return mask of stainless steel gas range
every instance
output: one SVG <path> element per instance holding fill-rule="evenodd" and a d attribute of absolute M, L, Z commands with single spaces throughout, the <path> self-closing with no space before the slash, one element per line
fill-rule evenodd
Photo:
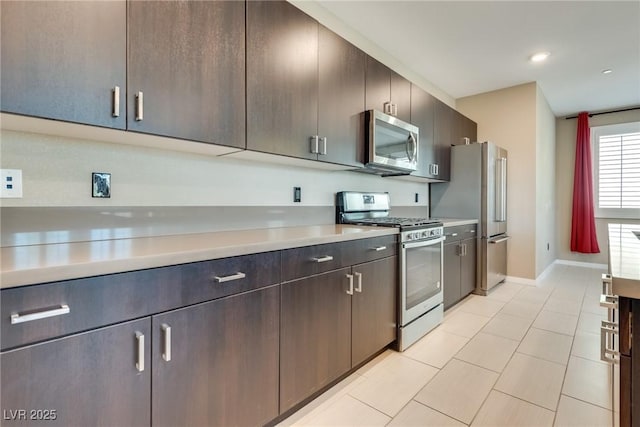
<path fill-rule="evenodd" d="M 384 193 L 338 192 L 336 204 L 336 223 L 394 227 L 400 228 L 399 250 L 399 269 L 398 318 L 398 350 L 403 351 L 418 340 L 441 322 L 443 317 L 443 248 L 444 236 L 442 223 L 428 218 L 398 218 L 389 216 L 390 206 L 389 194 Z"/>

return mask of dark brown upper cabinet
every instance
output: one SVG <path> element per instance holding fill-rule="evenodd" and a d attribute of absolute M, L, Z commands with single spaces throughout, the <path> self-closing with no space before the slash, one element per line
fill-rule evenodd
<path fill-rule="evenodd" d="M 411 82 L 401 76 L 380 62 L 367 55 L 366 60 L 366 110 L 374 109 L 397 117 L 406 122 L 411 122 Z"/>
<path fill-rule="evenodd" d="M 320 25 L 318 53 L 319 63 L 319 81 L 318 132 L 319 140 L 318 160 L 335 163 L 356 166 L 361 166 L 364 158 L 364 131 L 363 114 L 365 107 L 365 53 L 326 28 Z"/>
<path fill-rule="evenodd" d="M 318 155 L 312 151 L 316 142 L 311 140 L 317 133 L 318 109 L 318 23 L 295 7 L 285 1 L 248 1 L 247 6 L 247 149 L 251 150 L 316 160 Z"/>
<path fill-rule="evenodd" d="M 1 25 L 1 68 L 0 109 L 5 112 L 106 127 L 124 129 L 126 125 L 125 97 L 126 93 L 126 1 L 104 2 L 2 1 L 0 5 Z"/>
<path fill-rule="evenodd" d="M 132 1 L 128 3 L 129 31 L 128 66 L 128 129 L 133 131 L 203 142 L 245 148 L 245 3 L 238 1 L 183 1 L 177 2 L 152 1 Z"/>
<path fill-rule="evenodd" d="M 467 138 L 469 143 L 477 142 L 477 124 L 473 121 L 467 117 L 460 113 L 456 111 L 454 115 L 455 115 L 455 135 L 456 139 L 453 143 L 453 145 L 466 144 Z"/>
<path fill-rule="evenodd" d="M 356 166 L 362 166 L 362 114 L 364 110 L 364 80 L 365 54 L 361 51 L 285 1 L 247 2 L 247 149 L 306 159 Z"/>
<path fill-rule="evenodd" d="M 411 175 L 427 178 L 438 179 L 438 168 L 434 165 L 438 165 L 438 153 L 434 143 L 434 129 L 436 102 L 436 98 L 425 91 L 414 85 L 411 85 L 411 123 L 419 128 L 419 146 L 418 165 L 417 170 Z"/>
<path fill-rule="evenodd" d="M 449 181 L 450 177 L 450 170 L 451 146 L 457 138 L 455 137 L 456 133 L 455 128 L 456 122 L 455 117 L 456 111 L 443 102 L 436 99 L 434 127 L 434 151 L 435 155 L 434 164 L 438 165 L 436 170 L 437 174 L 437 179 Z"/>

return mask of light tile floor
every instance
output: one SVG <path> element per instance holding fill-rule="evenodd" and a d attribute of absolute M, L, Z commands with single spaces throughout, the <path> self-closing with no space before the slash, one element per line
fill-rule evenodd
<path fill-rule="evenodd" d="M 537 287 L 507 282 L 500 285 L 486 297 L 470 296 L 447 312 L 441 325 L 402 354 L 389 349 L 282 422 L 280 426 L 501 426 L 552 426 L 611 427 L 611 369 L 599 359 L 599 323 L 607 314 L 599 306 L 600 278 L 601 270 L 555 264 L 547 277 Z"/>

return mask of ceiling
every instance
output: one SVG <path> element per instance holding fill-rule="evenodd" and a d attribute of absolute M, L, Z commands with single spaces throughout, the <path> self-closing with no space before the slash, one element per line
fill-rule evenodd
<path fill-rule="evenodd" d="M 390 54 L 408 68 L 455 98 L 464 97 L 533 81 L 537 81 L 556 116 L 563 116 L 582 111 L 600 111 L 640 105 L 640 1 L 384 1 L 318 0 L 319 4 L 355 30 Z M 531 63 L 527 58 L 537 51 L 548 51 L 552 55 L 543 63 Z M 611 74 L 602 74 L 603 69 L 612 69 Z"/>

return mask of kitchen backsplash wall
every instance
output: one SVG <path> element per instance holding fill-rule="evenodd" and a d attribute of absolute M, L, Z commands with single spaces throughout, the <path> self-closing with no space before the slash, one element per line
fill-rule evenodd
<path fill-rule="evenodd" d="M 422 216 L 428 215 L 429 184 L 385 178 L 349 171 L 327 171 L 287 165 L 265 163 L 68 138 L 3 130 L 0 134 L 1 164 L 2 168 L 21 169 L 23 176 L 23 199 L 2 199 L 2 245 L 16 244 L 16 233 L 24 233 L 17 239 L 30 245 L 36 240 L 47 242 L 100 237 L 108 228 L 119 228 L 124 235 L 135 236 L 207 231 L 230 229 L 322 224 L 334 223 L 334 198 L 337 191 L 344 190 L 389 192 L 394 209 L 408 210 Z M 111 172 L 111 199 L 100 199 L 91 197 L 91 172 Z M 302 187 L 301 203 L 293 203 L 293 186 Z M 98 230 L 85 235 L 64 233 L 73 230 Z M 414 201 L 418 192 L 419 203 Z"/>

